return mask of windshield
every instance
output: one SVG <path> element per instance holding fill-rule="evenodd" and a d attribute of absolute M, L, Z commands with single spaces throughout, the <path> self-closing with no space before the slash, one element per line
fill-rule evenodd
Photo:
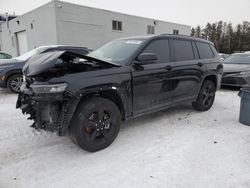
<path fill-rule="evenodd" d="M 224 60 L 224 63 L 231 64 L 250 64 L 250 55 L 233 55 L 231 56 L 230 56 Z"/>
<path fill-rule="evenodd" d="M 23 54 L 24 55 L 19 56 L 13 59 L 25 61 L 32 57 L 33 56 L 41 53 L 47 49 L 52 47 L 54 46 L 41 46 L 43 47 L 39 47 L 32 50 Z"/>
<path fill-rule="evenodd" d="M 92 52 L 89 53 L 88 56 L 106 61 L 108 61 L 120 64 L 120 65 L 125 64 L 125 60 L 126 60 L 131 57 L 131 55 L 146 41 L 144 40 L 126 40 L 122 39 L 124 40 L 118 40 L 112 41 L 102 46 L 96 50 Z"/>

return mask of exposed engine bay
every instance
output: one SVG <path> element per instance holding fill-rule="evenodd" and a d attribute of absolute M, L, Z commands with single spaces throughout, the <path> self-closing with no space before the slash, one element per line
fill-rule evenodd
<path fill-rule="evenodd" d="M 109 62 L 110 63 L 97 59 L 93 58 L 89 56 L 81 55 L 70 52 L 64 51 L 59 51 L 57 52 L 50 52 L 43 54 L 38 55 L 34 57 L 26 63 L 23 69 L 24 75 L 30 77 L 30 76 L 34 78 L 38 81 L 43 80 L 41 81 L 46 81 L 54 77 L 58 77 L 62 76 L 66 74 L 70 74 L 80 72 L 86 72 L 100 69 L 109 68 L 115 66 L 120 66 L 116 64 Z"/>

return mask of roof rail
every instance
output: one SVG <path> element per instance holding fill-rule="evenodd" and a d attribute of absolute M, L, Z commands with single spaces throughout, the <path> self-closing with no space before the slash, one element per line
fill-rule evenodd
<path fill-rule="evenodd" d="M 176 36 L 180 36 L 191 37 L 193 36 L 187 35 L 183 35 L 177 34 L 179 35 L 173 34 L 163 33 L 159 35 L 167 35 Z"/>

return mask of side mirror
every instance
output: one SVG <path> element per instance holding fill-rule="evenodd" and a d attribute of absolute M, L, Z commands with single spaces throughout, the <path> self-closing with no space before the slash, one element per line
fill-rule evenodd
<path fill-rule="evenodd" d="M 153 53 L 143 53 L 139 55 L 136 59 L 138 61 L 137 64 L 141 65 L 153 63 L 157 60 L 157 56 Z"/>

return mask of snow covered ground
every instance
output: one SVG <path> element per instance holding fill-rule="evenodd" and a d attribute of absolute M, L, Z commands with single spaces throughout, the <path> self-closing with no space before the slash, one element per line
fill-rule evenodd
<path fill-rule="evenodd" d="M 46 188 L 51 187 L 55 188 L 88 187 L 120 187 L 129 188 L 136 187 L 140 188 L 145 187 L 169 188 L 173 187 L 196 188 L 250 188 L 250 127 L 238 123 L 240 97 L 236 96 L 238 91 L 222 90 L 217 93 L 215 103 L 210 111 L 201 113 L 195 111 L 188 105 L 180 106 L 146 116 L 124 123 L 118 137 L 112 145 L 105 150 L 95 153 L 89 153 L 82 150 L 71 142 L 68 137 L 59 137 L 55 134 L 44 132 L 38 132 L 28 126 L 33 122 L 27 120 L 20 111 L 15 109 L 16 95 L 9 93 L 5 90 L 0 90 L 0 188 Z"/>

